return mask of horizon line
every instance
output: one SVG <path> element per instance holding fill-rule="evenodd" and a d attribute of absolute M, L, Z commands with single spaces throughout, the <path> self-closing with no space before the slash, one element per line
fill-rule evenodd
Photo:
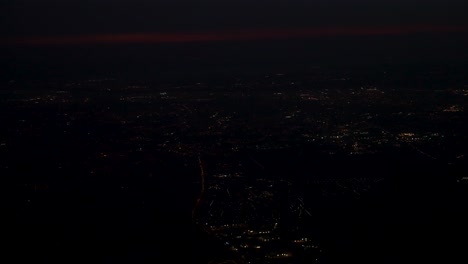
<path fill-rule="evenodd" d="M 29 46 L 52 45 L 75 45 L 98 44 L 153 44 L 176 43 L 217 42 L 240 41 L 271 40 L 310 38 L 325 37 L 345 37 L 384 36 L 400 36 L 424 33 L 468 33 L 468 26 L 446 26 L 424 25 L 413 25 L 411 26 L 361 27 L 323 27 L 291 29 L 244 29 L 238 30 L 216 31 L 187 32 L 165 33 L 121 33 L 111 34 L 107 33 L 97 34 L 85 34 L 54 36 L 42 36 L 12 37 L 0 38 L 0 44 L 7 45 L 25 45 Z"/>

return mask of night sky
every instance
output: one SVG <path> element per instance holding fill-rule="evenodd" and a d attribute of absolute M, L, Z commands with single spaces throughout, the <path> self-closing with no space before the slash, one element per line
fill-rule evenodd
<path fill-rule="evenodd" d="M 242 0 L 200 1 L 176 0 L 167 1 L 131 0 L 58 1 L 12 0 L 0 2 L 0 43 L 3 47 L 0 54 L 3 58 L 2 69 L 13 78 L 19 72 L 42 73 L 44 68 L 66 68 L 70 64 L 92 67 L 99 61 L 101 65 L 94 70 L 99 74 L 105 66 L 104 60 L 115 60 L 109 64 L 148 63 L 145 59 L 157 60 L 160 67 L 171 67 L 161 62 L 179 60 L 198 63 L 218 59 L 226 65 L 231 63 L 234 57 L 237 64 L 250 64 L 274 57 L 278 63 L 295 61 L 300 64 L 306 61 L 339 61 L 345 56 L 347 61 L 359 58 L 397 61 L 415 52 L 420 54 L 410 60 L 462 60 L 467 56 L 464 47 L 467 41 L 468 19 L 464 13 L 464 1 L 452 0 L 440 1 L 390 0 L 370 1 L 325 0 L 251 1 Z M 199 46 L 184 45 L 181 49 L 180 44 L 194 43 Z M 125 44 L 116 49 L 115 44 Z M 134 44 L 143 45 L 136 49 Z"/>

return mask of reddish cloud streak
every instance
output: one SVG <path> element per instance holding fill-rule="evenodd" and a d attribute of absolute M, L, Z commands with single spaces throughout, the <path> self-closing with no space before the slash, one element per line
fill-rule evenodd
<path fill-rule="evenodd" d="M 219 32 L 181 33 L 135 33 L 113 34 L 80 35 L 72 36 L 32 37 L 23 37 L 0 39 L 0 44 L 21 45 L 71 45 L 94 44 L 144 44 L 177 43 L 209 42 L 230 41 L 272 40 L 277 39 L 326 37 L 341 36 L 394 36 L 407 35 L 421 33 L 468 33 L 468 27 L 421 26 L 408 26 L 406 27 L 376 27 L 372 28 L 354 27 L 330 27 L 324 28 L 261 30 L 246 30 Z"/>

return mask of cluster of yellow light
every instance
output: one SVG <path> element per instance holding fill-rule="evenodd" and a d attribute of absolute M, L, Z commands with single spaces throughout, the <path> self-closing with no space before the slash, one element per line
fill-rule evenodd
<path fill-rule="evenodd" d="M 404 137 L 412 137 L 416 135 L 413 133 L 400 133 L 399 136 Z"/>

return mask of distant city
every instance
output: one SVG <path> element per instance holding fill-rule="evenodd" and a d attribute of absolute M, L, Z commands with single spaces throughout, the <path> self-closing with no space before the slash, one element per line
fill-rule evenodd
<path fill-rule="evenodd" d="M 468 82 L 446 83 L 437 80 L 439 72 L 426 72 L 407 82 L 391 72 L 316 71 L 305 74 L 277 73 L 224 78 L 189 82 L 175 81 L 162 83 L 108 78 L 73 81 L 29 81 L 13 80 L 2 85 L 1 95 L 0 172 L 9 189 L 7 194 L 14 202 L 18 222 L 44 219 L 20 232 L 19 239 L 27 239 L 32 232 L 37 237 L 53 237 L 47 247 L 69 253 L 74 242 L 60 234 L 69 232 L 79 237 L 84 233 L 97 243 L 118 243 L 117 233 L 122 232 L 126 243 L 134 238 L 149 242 L 145 228 L 152 225 L 150 219 L 167 219 L 157 223 L 163 226 L 162 236 L 169 245 L 178 245 L 178 239 L 191 240 L 187 226 L 191 224 L 218 247 L 219 254 L 200 245 L 193 247 L 201 263 L 341 263 L 357 261 L 383 263 L 382 259 L 400 262 L 408 252 L 420 252 L 410 248 L 411 243 L 420 243 L 428 248 L 434 248 L 433 240 L 446 239 L 450 232 L 430 235 L 423 230 L 425 220 L 429 226 L 446 225 L 456 228 L 462 224 L 463 199 L 467 198 Z M 98 230 L 113 220 L 109 215 L 116 215 L 118 226 L 111 230 L 103 227 L 105 239 L 90 231 L 76 231 L 61 222 L 56 226 L 52 218 L 69 219 L 80 230 Z M 75 218 L 80 214 L 98 217 L 100 210 L 112 210 L 100 224 Z M 389 243 L 409 230 L 416 232 L 389 251 Z M 450 223 L 434 221 L 439 213 L 455 221 Z M 60 217 L 60 208 L 69 213 Z"/>

